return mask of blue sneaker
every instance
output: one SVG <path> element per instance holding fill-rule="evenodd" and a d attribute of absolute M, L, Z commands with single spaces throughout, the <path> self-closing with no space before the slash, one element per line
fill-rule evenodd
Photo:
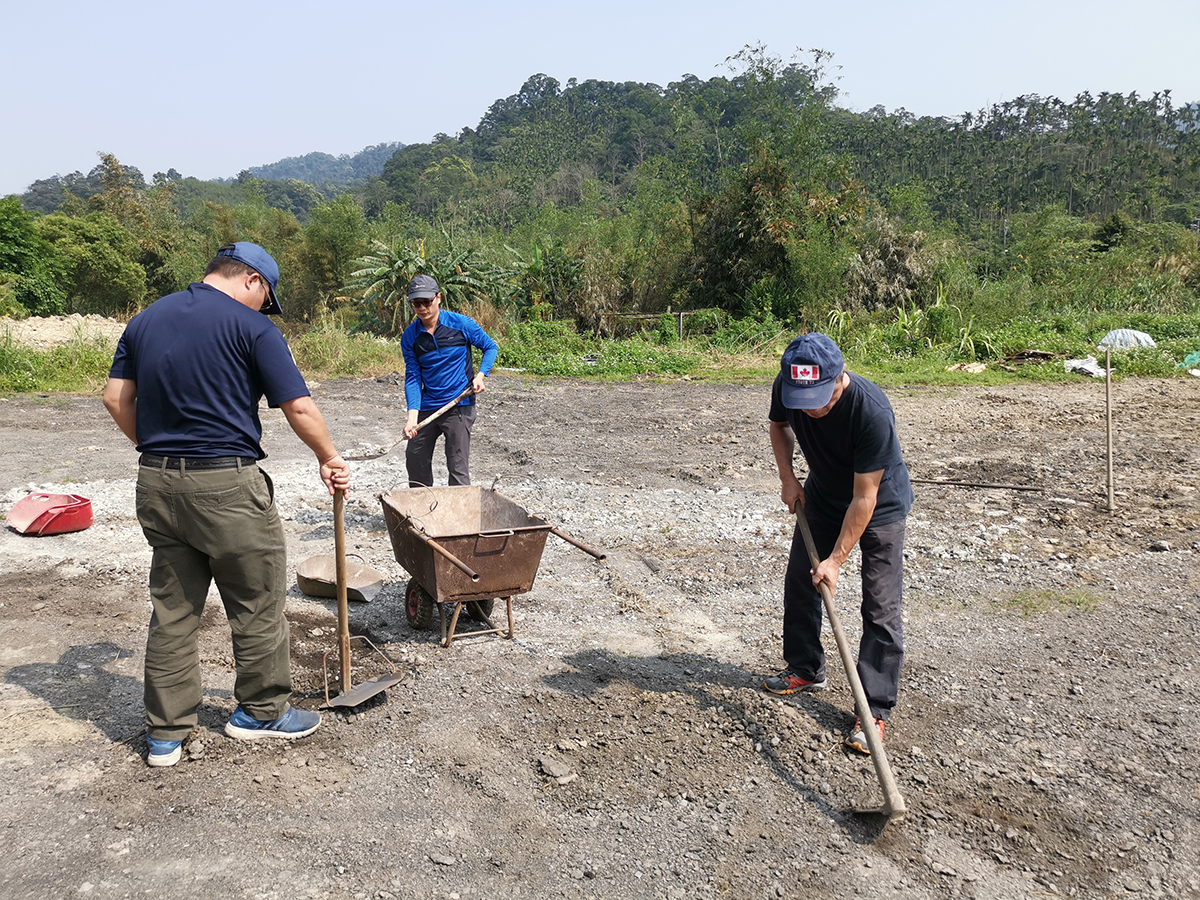
<path fill-rule="evenodd" d="M 149 751 L 147 759 L 148 767 L 167 767 L 174 766 L 181 758 L 182 740 L 162 740 L 147 736 Z"/>
<path fill-rule="evenodd" d="M 281 717 L 270 721 L 264 721 L 253 718 L 239 705 L 229 719 L 224 732 L 230 737 L 241 740 L 256 740 L 262 738 L 273 738 L 291 740 L 305 737 L 313 733 L 320 726 L 321 718 L 318 713 L 290 707 Z"/>

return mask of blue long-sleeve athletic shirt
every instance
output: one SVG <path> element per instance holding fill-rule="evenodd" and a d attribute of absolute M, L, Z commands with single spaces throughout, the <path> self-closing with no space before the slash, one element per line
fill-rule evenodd
<path fill-rule="evenodd" d="M 474 376 L 471 346 L 478 347 L 483 352 L 479 370 L 485 375 L 489 373 L 498 355 L 498 345 L 475 321 L 464 315 L 443 309 L 439 313 L 438 324 L 433 333 L 426 332 L 419 320 L 414 320 L 403 333 L 400 342 L 406 365 L 405 389 L 407 409 L 434 410 L 445 405 L 469 386 Z M 474 396 L 468 396 L 459 405 L 474 404 Z"/>

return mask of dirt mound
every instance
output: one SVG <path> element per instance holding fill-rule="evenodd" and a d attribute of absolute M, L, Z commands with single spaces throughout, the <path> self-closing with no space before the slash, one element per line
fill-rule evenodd
<path fill-rule="evenodd" d="M 9 317 L 0 317 L 0 337 L 10 337 L 14 342 L 43 350 L 78 340 L 102 339 L 114 345 L 124 331 L 125 323 L 115 319 L 93 314 L 88 315 L 73 314 L 64 316 L 32 317 L 24 319 L 13 319 Z"/>

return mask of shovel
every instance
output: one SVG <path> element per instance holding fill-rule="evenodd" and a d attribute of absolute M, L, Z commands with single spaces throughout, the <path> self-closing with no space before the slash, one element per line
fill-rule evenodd
<path fill-rule="evenodd" d="M 456 397 L 417 424 L 414 428 L 418 431 L 430 424 L 456 406 L 460 401 L 474 393 L 473 383 Z M 388 454 L 398 445 L 408 439 L 403 438 L 376 452 L 369 453 L 362 451 L 349 450 L 343 458 L 352 461 L 364 461 L 377 459 Z"/>
<path fill-rule="evenodd" d="M 388 688 L 405 680 L 405 674 L 399 671 L 387 656 L 364 636 L 357 635 L 352 638 L 349 632 L 348 597 L 345 543 L 344 508 L 344 490 L 336 489 L 334 496 L 336 577 L 338 612 L 338 646 L 327 651 L 323 657 L 324 673 L 325 701 L 324 708 L 337 708 L 354 707 Z M 352 688 L 350 640 L 362 640 L 387 662 L 391 672 L 366 681 Z M 339 656 L 341 692 L 331 698 L 329 688 L 329 658 L 336 648 Z"/>
<path fill-rule="evenodd" d="M 855 812 L 869 814 L 882 814 L 889 822 L 902 820 L 906 813 L 906 804 L 897 787 L 863 687 L 857 671 L 855 661 L 841 625 L 830 588 L 823 582 L 818 586 L 855 701 L 856 710 L 864 726 L 863 731 L 885 800 L 881 807 L 856 808 Z M 803 509 L 797 509 L 797 522 L 803 537 L 812 568 L 816 571 L 820 561 Z"/>

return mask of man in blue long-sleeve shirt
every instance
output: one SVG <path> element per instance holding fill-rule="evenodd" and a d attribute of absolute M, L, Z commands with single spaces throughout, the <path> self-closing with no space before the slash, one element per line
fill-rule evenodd
<path fill-rule="evenodd" d="M 497 358 L 498 346 L 472 318 L 440 308 L 442 296 L 437 280 L 427 275 L 417 275 L 408 284 L 407 295 L 417 317 L 402 334 L 401 345 L 406 364 L 405 389 L 408 411 L 404 434 L 407 439 L 406 462 L 410 485 L 432 486 L 432 459 L 438 435 L 445 435 L 445 452 L 450 485 L 469 485 L 470 434 L 476 416 L 475 395 L 486 390 L 485 379 Z M 473 393 L 427 428 L 417 430 L 418 424 L 472 386 Z M 471 347 L 477 347 L 483 352 L 479 370 L 475 373 Z"/>

